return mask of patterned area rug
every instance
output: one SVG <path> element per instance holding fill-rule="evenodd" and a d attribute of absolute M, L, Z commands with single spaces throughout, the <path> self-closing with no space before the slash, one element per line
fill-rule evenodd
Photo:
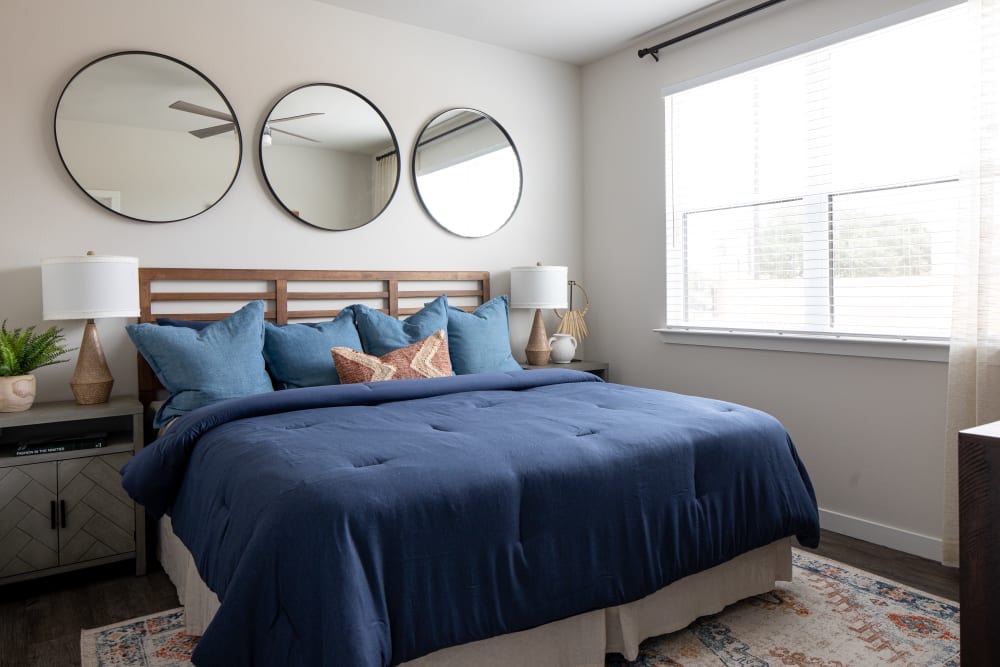
<path fill-rule="evenodd" d="M 191 667 L 190 657 L 199 637 L 184 633 L 184 615 L 182 607 L 94 629 L 84 629 L 81 633 L 81 667 Z"/>
<path fill-rule="evenodd" d="M 698 619 L 682 631 L 646 640 L 636 661 L 630 662 L 619 656 L 608 656 L 607 667 L 834 667 L 888 665 L 895 667 L 959 667 L 959 605 L 832 561 L 795 550 L 793 582 L 779 584 L 775 591 L 731 605 L 719 614 Z M 81 657 L 83 667 L 186 667 L 198 638 L 184 633 L 182 609 L 175 609 L 101 628 L 81 631 Z"/>
<path fill-rule="evenodd" d="M 780 582 L 774 591 L 733 604 L 719 614 L 698 619 L 682 631 L 643 641 L 636 662 L 610 658 L 608 667 L 715 667 L 719 666 L 758 667 L 833 667 L 889 665 L 896 667 L 959 667 L 959 605 L 830 560 L 796 550 L 793 555 L 793 582 Z"/>

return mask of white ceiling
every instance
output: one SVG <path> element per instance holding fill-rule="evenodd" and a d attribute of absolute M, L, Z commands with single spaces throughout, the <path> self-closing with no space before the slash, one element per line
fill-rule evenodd
<path fill-rule="evenodd" d="M 634 39 L 702 8 L 715 4 L 717 0 L 326 0 L 318 1 L 339 7 L 574 64 L 586 64 L 628 46 Z"/>

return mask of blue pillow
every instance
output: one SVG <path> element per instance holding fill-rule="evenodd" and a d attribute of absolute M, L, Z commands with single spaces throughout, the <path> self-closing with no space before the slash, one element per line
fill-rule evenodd
<path fill-rule="evenodd" d="M 402 348 L 422 340 L 439 330 L 447 330 L 448 323 L 447 302 L 446 296 L 442 295 L 405 320 L 400 320 L 367 306 L 358 304 L 354 305 L 356 324 L 365 353 L 380 357 L 394 350 Z"/>
<path fill-rule="evenodd" d="M 451 306 L 448 307 L 448 344 L 453 370 L 456 375 L 498 371 L 522 371 L 520 364 L 512 356 L 510 345 L 508 317 L 508 295 L 501 295 L 479 306 L 472 314 Z"/>
<path fill-rule="evenodd" d="M 318 323 L 299 323 L 279 326 L 266 322 L 263 354 L 268 370 L 280 389 L 340 384 L 330 348 L 337 346 L 362 351 L 362 344 L 355 324 L 354 306 L 349 306 L 341 311 L 334 320 Z"/>
<path fill-rule="evenodd" d="M 154 427 L 159 428 L 171 418 L 219 401 L 272 391 L 271 381 L 265 370 L 262 352 L 264 340 L 264 302 L 257 300 L 249 303 L 231 316 L 198 330 L 186 327 L 162 326 L 146 323 L 126 326 L 126 330 L 133 343 L 148 363 L 162 384 L 171 394 L 154 418 Z"/>

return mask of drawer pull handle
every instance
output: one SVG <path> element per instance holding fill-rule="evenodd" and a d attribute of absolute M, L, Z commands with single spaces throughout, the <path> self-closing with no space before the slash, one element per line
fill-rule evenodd
<path fill-rule="evenodd" d="M 56 509 L 56 503 L 54 500 L 50 502 L 50 527 L 53 531 L 57 528 Z"/>
<path fill-rule="evenodd" d="M 61 527 L 66 528 L 66 500 L 60 500 L 60 511 Z"/>

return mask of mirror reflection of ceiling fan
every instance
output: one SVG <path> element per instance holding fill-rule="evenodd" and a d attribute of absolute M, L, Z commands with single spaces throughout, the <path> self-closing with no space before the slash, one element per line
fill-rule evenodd
<path fill-rule="evenodd" d="M 231 131 L 235 128 L 234 118 L 229 114 L 184 101 L 177 101 L 169 105 L 170 108 L 221 120 L 228 121 L 222 124 L 191 131 L 189 133 L 199 138 L 205 138 Z M 320 143 L 318 140 L 277 128 L 271 128 L 271 124 L 322 115 L 326 112 L 313 112 L 289 117 L 269 119 L 265 124 L 264 133 L 269 136 L 271 132 L 277 132 L 315 143 Z"/>

